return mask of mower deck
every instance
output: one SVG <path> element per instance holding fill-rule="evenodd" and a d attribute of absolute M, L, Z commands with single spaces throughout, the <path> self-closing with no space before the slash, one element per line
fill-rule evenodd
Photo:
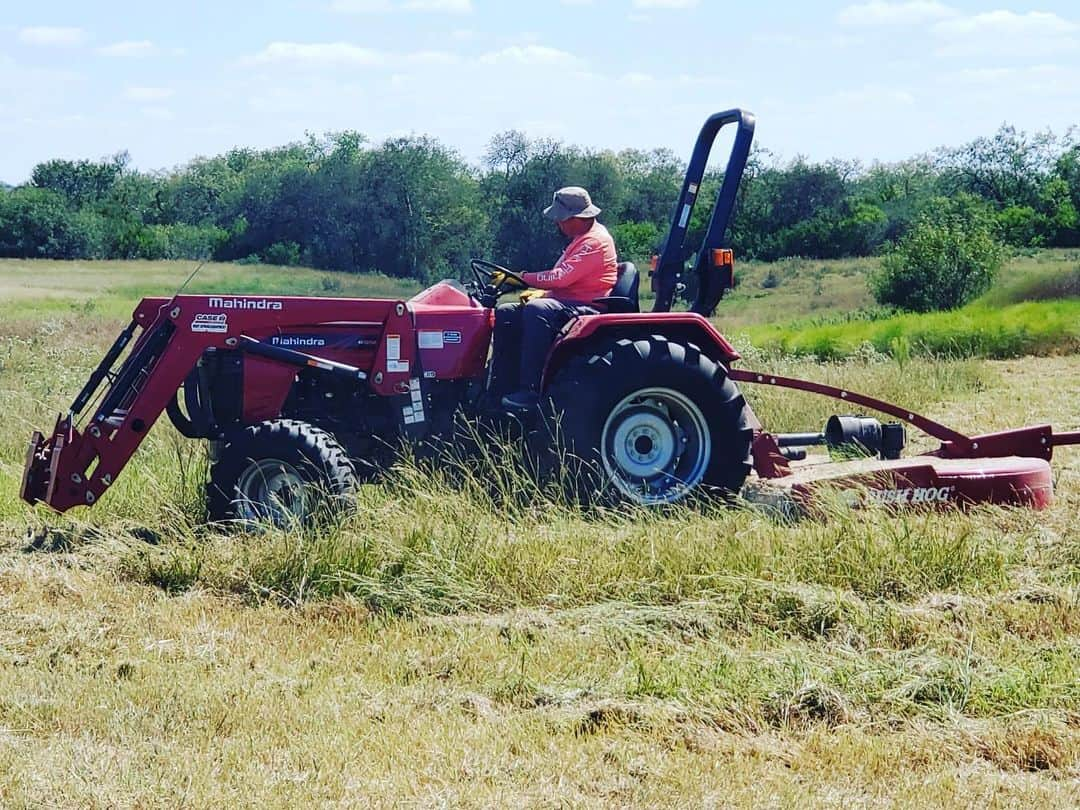
<path fill-rule="evenodd" d="M 884 504 L 899 507 L 954 505 L 987 503 L 1022 506 L 1037 509 L 1047 508 L 1054 501 L 1050 463 L 1043 459 L 1014 456 L 992 458 L 950 459 L 927 455 L 892 460 L 868 459 L 834 462 L 822 454 L 792 463 L 790 474 L 774 478 L 751 477 L 741 492 L 749 502 L 789 514 L 812 508 L 816 497 L 828 491 L 840 491 L 844 501 L 851 505 Z"/>

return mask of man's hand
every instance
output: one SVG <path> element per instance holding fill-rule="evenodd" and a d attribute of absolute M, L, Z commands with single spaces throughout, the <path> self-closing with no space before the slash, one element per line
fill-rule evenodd
<path fill-rule="evenodd" d="M 534 299 L 542 297 L 545 295 L 545 291 L 540 289 L 527 289 L 519 295 L 520 303 L 525 304 Z"/>
<path fill-rule="evenodd" d="M 490 279 L 493 286 L 504 289 L 506 291 L 518 289 L 527 289 L 524 283 L 502 271 L 497 270 L 492 272 Z"/>

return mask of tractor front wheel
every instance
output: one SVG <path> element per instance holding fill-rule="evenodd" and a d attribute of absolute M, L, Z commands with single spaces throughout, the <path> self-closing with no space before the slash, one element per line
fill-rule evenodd
<path fill-rule="evenodd" d="M 745 400 L 723 366 L 706 357 L 695 345 L 676 343 L 655 335 L 636 339 L 619 339 L 588 355 L 575 356 L 554 378 L 548 392 L 552 404 L 554 432 L 565 455 L 561 467 L 572 475 L 578 491 L 590 499 L 624 500 L 643 505 L 674 503 L 694 492 L 738 493 L 750 469 L 751 423 Z"/>
<path fill-rule="evenodd" d="M 345 507 L 358 486 L 356 472 L 345 450 L 331 434 L 298 420 L 279 419 L 261 423 L 244 428 L 227 439 L 218 459 L 211 468 L 207 497 L 208 514 L 212 521 L 235 521 L 283 526 L 312 524 L 319 516 L 329 516 Z"/>

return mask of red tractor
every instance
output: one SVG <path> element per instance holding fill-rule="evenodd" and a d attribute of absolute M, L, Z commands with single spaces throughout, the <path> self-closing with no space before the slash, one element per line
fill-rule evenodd
<path fill-rule="evenodd" d="M 476 260 L 471 282 L 442 281 L 407 300 L 181 294 L 141 300 L 128 324 L 49 436 L 33 434 L 20 493 L 28 503 L 43 502 L 61 512 L 78 505 L 92 505 L 105 494 L 163 411 L 186 437 L 209 440 L 211 465 L 207 507 L 212 520 L 285 520 L 310 517 L 323 499 L 348 497 L 364 470 L 381 468 L 394 441 L 453 440 L 455 418 L 480 416 L 485 398 L 494 307 L 504 291 L 490 283 L 493 264 Z M 869 489 L 872 498 L 898 504 L 971 500 L 1047 505 L 1052 494 L 1048 461 L 1055 445 L 1080 442 L 1080 433 L 1055 434 L 1048 425 L 971 438 L 894 405 L 819 384 L 731 368 L 740 356 L 707 318 L 733 283 L 732 257 L 723 240 L 753 138 L 754 116 L 736 109 L 709 117 L 698 138 L 664 247 L 651 277 L 656 302 L 651 313 L 638 312 L 638 270 L 623 263 L 613 293 L 596 303 L 604 314 L 579 316 L 565 327 L 549 353 L 541 387 L 572 453 L 594 463 L 600 492 L 642 504 L 674 502 L 699 489 L 737 494 L 751 470 L 801 499 L 823 480 Z M 833 417 L 825 433 L 772 436 L 764 430 L 741 395 L 737 381 L 777 385 L 812 391 L 894 415 L 943 441 L 936 454 L 901 460 L 904 428 L 861 417 Z M 696 299 L 689 312 L 670 312 L 684 267 L 686 231 L 715 136 L 726 124 L 736 124 L 734 143 L 709 225 L 695 260 Z M 883 460 L 855 468 L 817 467 L 814 473 L 791 465 L 801 446 L 814 443 L 857 446 Z M 87 408 L 107 380 L 91 413 Z"/>

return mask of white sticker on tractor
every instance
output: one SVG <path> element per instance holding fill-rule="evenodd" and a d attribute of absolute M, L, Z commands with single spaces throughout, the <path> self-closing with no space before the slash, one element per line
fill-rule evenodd
<path fill-rule="evenodd" d="M 400 359 L 400 349 L 401 341 L 399 335 L 387 335 L 387 352 L 386 356 L 388 361 L 396 361 Z"/>
<path fill-rule="evenodd" d="M 388 360 L 387 363 L 387 372 L 392 373 L 406 373 L 409 371 L 410 365 L 408 361 Z"/>
<path fill-rule="evenodd" d="M 443 349 L 444 345 L 444 336 L 442 331 L 425 331 L 421 330 L 418 339 L 420 349 Z"/>
<path fill-rule="evenodd" d="M 692 206 L 688 203 L 683 206 L 679 221 L 679 228 L 685 228 L 687 225 L 691 211 Z"/>
<path fill-rule="evenodd" d="M 224 333 L 228 331 L 227 314 L 222 313 L 220 314 L 196 314 L 190 327 L 192 332 L 217 333 Z"/>

